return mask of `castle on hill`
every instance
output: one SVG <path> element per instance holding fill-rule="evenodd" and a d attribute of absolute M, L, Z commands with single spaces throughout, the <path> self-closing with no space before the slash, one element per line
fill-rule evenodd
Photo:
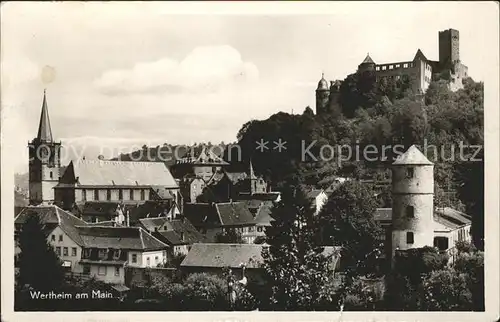
<path fill-rule="evenodd" d="M 428 59 L 419 48 L 412 61 L 406 61 L 377 64 L 368 54 L 358 67 L 357 73 L 361 74 L 367 72 L 375 72 L 376 80 L 389 79 L 399 82 L 409 81 L 411 90 L 416 94 L 423 94 L 427 89 L 431 81 L 439 78 L 448 80 L 450 90 L 455 91 L 463 87 L 463 79 L 468 77 L 468 67 L 463 64 L 460 59 L 459 38 L 459 31 L 454 29 L 450 29 L 439 32 L 439 60 L 435 61 Z M 338 80 L 328 82 L 323 75 L 316 88 L 316 114 L 323 114 L 327 113 L 338 104 L 342 81 Z"/>

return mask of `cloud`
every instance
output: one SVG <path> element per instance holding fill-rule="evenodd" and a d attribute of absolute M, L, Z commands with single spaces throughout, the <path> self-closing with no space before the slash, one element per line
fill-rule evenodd
<path fill-rule="evenodd" d="M 143 94 L 168 93 L 172 94 L 191 93 L 215 93 L 224 88 L 257 81 L 260 73 L 254 63 L 243 61 L 240 53 L 231 46 L 209 46 L 197 47 L 180 62 L 167 57 L 151 62 L 140 62 L 130 69 L 108 70 L 93 82 L 100 92 L 106 95 Z"/>

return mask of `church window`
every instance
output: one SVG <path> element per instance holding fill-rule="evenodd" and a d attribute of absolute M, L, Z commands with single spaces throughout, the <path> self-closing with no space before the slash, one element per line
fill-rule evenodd
<path fill-rule="evenodd" d="M 414 233 L 412 232 L 407 232 L 406 235 L 407 244 L 413 244 L 414 242 Z"/>
<path fill-rule="evenodd" d="M 406 211 L 406 213 L 407 217 L 412 218 L 414 218 L 414 207 L 412 206 L 407 206 Z"/>

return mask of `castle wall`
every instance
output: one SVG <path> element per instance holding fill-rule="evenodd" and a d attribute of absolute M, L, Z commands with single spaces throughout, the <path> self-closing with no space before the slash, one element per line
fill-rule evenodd
<path fill-rule="evenodd" d="M 377 82 L 386 77 L 396 80 L 401 80 L 403 81 L 407 79 L 410 81 L 412 90 L 414 93 L 418 93 L 421 89 L 423 93 L 428 87 L 432 79 L 432 66 L 424 61 L 418 60 L 415 62 L 412 61 L 382 64 L 376 65 L 375 70 Z"/>

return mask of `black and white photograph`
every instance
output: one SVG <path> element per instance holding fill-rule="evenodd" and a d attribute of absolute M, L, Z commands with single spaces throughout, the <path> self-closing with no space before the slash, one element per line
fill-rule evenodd
<path fill-rule="evenodd" d="M 392 320 L 493 321 L 499 318 L 498 178 L 499 10 L 498 2 L 150 2 L 62 2 L 8 2 L 1 5 L 1 150 L 2 321 L 41 320 L 40 314 L 64 314 L 63 322 L 78 317 L 93 321 L 147 321 L 147 314 L 161 314 L 159 320 L 232 321 L 301 321 Z M 290 315 L 272 317 L 276 312 L 296 312 Z"/>

